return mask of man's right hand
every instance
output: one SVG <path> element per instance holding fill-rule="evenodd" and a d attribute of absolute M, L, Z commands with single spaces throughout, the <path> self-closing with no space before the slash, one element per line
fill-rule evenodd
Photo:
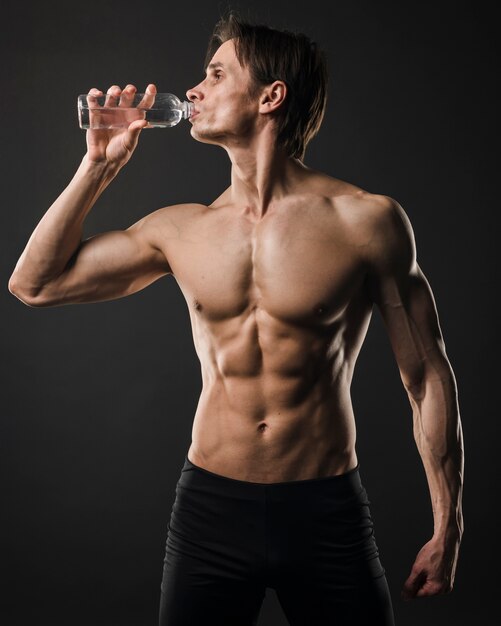
<path fill-rule="evenodd" d="M 131 122 L 128 128 L 88 130 L 86 135 L 87 147 L 87 160 L 91 163 L 97 163 L 110 166 L 114 169 L 119 169 L 127 163 L 137 145 L 140 131 L 149 124 L 144 118 Z M 116 84 L 108 89 L 105 106 L 113 106 L 124 107 L 129 106 L 136 92 L 136 86 L 129 84 L 123 91 Z M 155 84 L 149 84 L 145 91 L 145 97 L 141 103 L 142 107 L 148 108 L 153 104 L 155 95 L 157 91 Z M 92 104 L 93 97 L 102 96 L 103 92 L 93 87 L 88 93 L 89 104 Z"/>

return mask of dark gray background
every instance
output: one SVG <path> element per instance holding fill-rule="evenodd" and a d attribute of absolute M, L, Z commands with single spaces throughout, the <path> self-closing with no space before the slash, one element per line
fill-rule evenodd
<path fill-rule="evenodd" d="M 44 309 L 27 308 L 7 291 L 8 278 L 35 225 L 72 177 L 85 151 L 85 134 L 77 125 L 76 96 L 94 86 L 157 83 L 158 89 L 182 95 L 202 78 L 204 53 L 211 30 L 225 4 L 200 0 L 187 3 L 89 1 L 82 3 L 3 0 L 0 43 L 2 191 L 1 301 L 2 319 L 1 455 L 2 505 L 1 560 L 3 576 L 0 622 L 6 625 L 152 626 L 156 623 L 164 546 L 175 486 L 189 443 L 201 382 L 186 305 L 173 277 L 166 277 L 130 298 L 104 303 Z M 253 2 L 255 17 L 279 28 L 302 30 L 328 52 L 330 84 L 328 108 L 321 131 L 307 150 L 306 164 L 375 192 L 391 195 L 404 206 L 415 229 L 419 262 L 434 291 L 447 350 L 457 378 L 466 449 L 464 509 L 465 532 L 453 594 L 402 604 L 398 594 L 419 549 L 432 535 L 432 516 L 424 471 L 412 437 L 412 414 L 379 314 L 376 310 L 355 374 L 352 395 L 358 427 L 357 449 L 399 626 L 494 624 L 499 552 L 496 545 L 498 483 L 494 476 L 498 439 L 494 342 L 497 338 L 494 265 L 498 246 L 498 208 L 494 203 L 493 17 L 482 3 L 451 3 L 323 2 L 315 0 L 285 5 L 261 1 Z M 86 221 L 84 236 L 126 227 L 160 206 L 187 201 L 210 202 L 229 184 L 229 161 L 224 150 L 192 141 L 187 121 L 172 129 L 144 131 L 132 160 L 104 193 Z M 268 590 L 259 626 L 283 626 L 285 622 L 272 590 Z"/>

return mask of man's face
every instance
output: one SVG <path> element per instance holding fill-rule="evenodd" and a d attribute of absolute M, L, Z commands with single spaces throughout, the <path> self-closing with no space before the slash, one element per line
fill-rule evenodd
<path fill-rule="evenodd" d="M 201 142 L 225 146 L 228 142 L 232 145 L 243 143 L 255 127 L 255 123 L 258 117 L 258 97 L 251 99 L 249 95 L 251 80 L 248 68 L 241 68 L 236 55 L 233 40 L 228 40 L 219 47 L 208 66 L 206 78 L 195 87 L 186 92 L 187 98 L 194 103 L 195 109 L 198 113 L 190 119 L 192 124 L 191 135 Z"/>

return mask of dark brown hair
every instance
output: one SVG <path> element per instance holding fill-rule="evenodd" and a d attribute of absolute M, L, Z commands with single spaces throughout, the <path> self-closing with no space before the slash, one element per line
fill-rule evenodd
<path fill-rule="evenodd" d="M 250 96 L 255 97 L 262 87 L 278 80 L 284 81 L 288 89 L 285 103 L 277 110 L 277 142 L 289 156 L 303 161 L 306 146 L 319 130 L 326 106 L 328 78 L 326 56 L 306 35 L 245 22 L 231 9 L 216 25 L 209 41 L 204 67 L 206 68 L 219 46 L 230 39 L 235 39 L 235 49 L 238 60 L 242 67 L 248 67 L 252 81 Z"/>

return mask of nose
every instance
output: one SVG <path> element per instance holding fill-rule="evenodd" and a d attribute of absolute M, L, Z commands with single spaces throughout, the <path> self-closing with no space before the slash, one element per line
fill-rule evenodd
<path fill-rule="evenodd" d="M 201 91 L 197 86 L 195 87 L 187 90 L 186 95 L 187 99 L 192 102 L 203 99 L 203 96 Z"/>

